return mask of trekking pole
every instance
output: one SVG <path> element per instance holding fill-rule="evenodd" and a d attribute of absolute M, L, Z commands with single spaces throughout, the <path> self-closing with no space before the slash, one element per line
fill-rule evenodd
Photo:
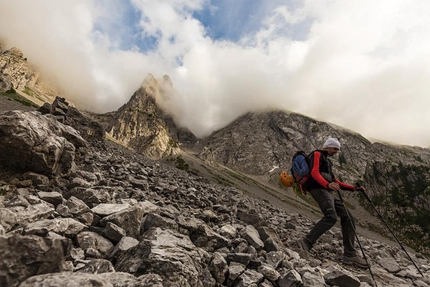
<path fill-rule="evenodd" d="M 362 253 L 363 257 L 365 260 L 368 266 L 369 270 L 369 272 L 375 284 L 375 287 L 378 287 L 376 280 L 372 271 L 371 266 L 368 260 L 360 241 L 357 234 L 355 227 L 348 209 L 347 208 L 343 200 L 343 198 L 339 190 L 337 190 L 338 195 L 341 202 L 344 207 L 347 214 L 348 220 L 349 220 L 354 233 L 356 239 Z"/>
<path fill-rule="evenodd" d="M 399 240 L 386 222 L 381 215 L 370 199 L 368 195 L 366 194 L 364 190 L 362 190 L 362 192 L 369 203 L 373 208 L 381 220 L 386 226 L 399 245 L 400 245 L 402 249 L 407 255 L 411 261 L 417 269 L 423 278 L 424 276 L 420 269 L 413 259 L 411 257 L 403 245 Z M 356 183 L 356 186 L 358 187 L 362 186 L 358 183 Z"/>

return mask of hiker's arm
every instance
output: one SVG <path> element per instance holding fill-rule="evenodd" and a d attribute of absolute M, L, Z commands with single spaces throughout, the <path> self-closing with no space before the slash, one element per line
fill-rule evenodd
<path fill-rule="evenodd" d="M 342 182 L 336 178 L 335 177 L 335 182 L 339 185 L 342 190 L 352 190 L 350 191 L 354 190 L 354 186 L 349 185 Z"/>
<path fill-rule="evenodd" d="M 330 189 L 328 188 L 329 182 L 324 179 L 321 174 L 319 169 L 320 163 L 320 157 L 321 153 L 319 152 L 314 152 L 312 157 L 312 161 L 311 166 L 312 166 L 311 170 L 311 174 L 312 178 L 325 188 Z"/>

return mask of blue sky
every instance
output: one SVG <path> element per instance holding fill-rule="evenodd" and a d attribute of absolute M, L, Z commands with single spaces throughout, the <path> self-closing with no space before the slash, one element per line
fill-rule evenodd
<path fill-rule="evenodd" d="M 174 88 L 168 98 L 159 99 L 175 116 L 180 124 L 189 128 L 198 136 L 203 137 L 224 126 L 245 112 L 274 108 L 297 112 L 342 126 L 360 133 L 366 137 L 402 144 L 430 147 L 430 99 L 428 95 L 430 72 L 430 2 L 419 0 L 273 0 L 269 1 L 257 0 L 124 0 L 79 0 L 69 1 L 47 0 L 34 1 L 18 0 L 0 0 L 0 39 L 6 47 L 15 46 L 20 48 L 31 64 L 41 71 L 41 80 L 49 82 L 80 107 L 100 112 L 115 110 L 127 101 L 149 73 L 160 79 L 165 74 L 171 78 Z"/>
<path fill-rule="evenodd" d="M 208 36 L 215 40 L 220 40 L 239 41 L 244 36 L 258 30 L 262 23 L 264 10 L 268 7 L 264 6 L 264 1 L 259 0 L 253 1 L 241 0 L 235 1 L 222 0 L 218 1 L 211 1 L 211 4 L 204 7 L 204 9 L 194 12 L 193 16 L 201 22 L 205 26 Z"/>

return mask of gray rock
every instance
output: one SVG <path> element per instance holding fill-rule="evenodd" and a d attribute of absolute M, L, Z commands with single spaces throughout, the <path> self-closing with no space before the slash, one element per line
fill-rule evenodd
<path fill-rule="evenodd" d="M 110 194 L 105 190 L 101 190 L 97 189 L 89 188 L 76 187 L 71 190 L 71 194 L 76 197 L 80 199 L 87 204 L 90 208 L 101 203 L 106 203 L 110 202 L 111 198 Z"/>
<path fill-rule="evenodd" d="M 107 239 L 103 237 L 96 233 L 88 231 L 85 231 L 78 234 L 76 239 L 79 247 L 83 249 L 86 253 L 86 255 L 90 257 L 107 258 L 110 256 L 115 246 Z"/>
<path fill-rule="evenodd" d="M 63 203 L 64 199 L 60 193 L 58 192 L 47 192 L 41 191 L 36 194 L 40 197 L 39 198 L 47 202 L 53 204 L 56 208 L 59 204 Z"/>
<path fill-rule="evenodd" d="M 259 235 L 258 231 L 252 225 L 248 225 L 240 232 L 241 236 L 247 240 L 248 244 L 252 246 L 258 250 L 262 249 L 264 246 L 264 244 Z"/>
<path fill-rule="evenodd" d="M 300 287 L 305 286 L 300 275 L 297 271 L 293 270 L 290 270 L 279 278 L 277 282 L 278 286 L 281 287 Z M 314 285 L 310 285 L 308 286 L 312 286 Z"/>
<path fill-rule="evenodd" d="M 40 204 L 29 205 L 28 207 L 24 207 L 20 206 L 8 208 L 0 208 L 0 224 L 5 228 L 6 232 L 10 231 L 14 226 L 19 225 L 24 226 L 32 222 L 51 217 L 55 210 L 51 204 L 45 202 L 41 202 Z"/>
<path fill-rule="evenodd" d="M 236 237 L 237 235 L 237 228 L 232 225 L 228 224 L 226 224 L 222 226 L 218 231 L 219 234 L 227 238 L 229 238 L 231 239 Z"/>
<path fill-rule="evenodd" d="M 33 184 L 37 186 L 40 185 L 45 185 L 45 186 L 49 185 L 49 179 L 47 176 L 40 174 L 32 172 L 27 172 L 23 174 L 24 179 L 28 179 L 32 181 Z"/>
<path fill-rule="evenodd" d="M 159 227 L 164 229 L 168 229 L 177 230 L 178 228 L 178 224 L 173 220 L 169 218 L 163 217 L 160 215 L 153 213 L 149 213 L 143 218 L 142 225 L 140 233 L 142 234 L 143 233 L 151 228 Z"/>
<path fill-rule="evenodd" d="M 61 124 L 56 121 L 44 116 L 37 112 L 25 112 L 16 110 L 0 114 L 0 133 L 3 135 L 0 144 L 0 161 L 5 167 L 20 171 L 31 171 L 46 175 L 66 175 L 71 173 L 76 167 L 74 160 L 75 156 L 75 147 L 86 146 L 85 140 L 72 128 Z M 23 134 L 29 135 L 22 138 Z"/>
<path fill-rule="evenodd" d="M 325 282 L 330 285 L 344 286 L 353 287 L 358 287 L 360 286 L 360 282 L 357 278 L 339 270 L 336 270 L 329 273 L 324 276 Z"/>
<path fill-rule="evenodd" d="M 117 271 L 132 273 L 138 276 L 145 273 L 155 273 L 160 275 L 168 282 L 174 282 L 179 286 L 204 286 L 201 277 L 203 273 L 204 266 L 208 263 L 208 255 L 202 250 L 194 246 L 188 237 L 172 231 L 158 228 L 154 228 L 145 233 L 140 243 L 119 256 L 115 265 Z"/>
<path fill-rule="evenodd" d="M 268 264 L 262 264 L 262 265 L 258 267 L 257 271 L 261 274 L 263 274 L 264 278 L 268 279 L 273 282 L 274 282 L 279 279 L 280 275 L 278 271 L 270 265 Z"/>
<path fill-rule="evenodd" d="M 65 273 L 55 273 L 39 275 L 31 277 L 27 279 L 18 286 L 22 287 L 81 287 L 86 286 L 109 287 L 114 287 L 110 282 L 101 276 L 96 274 L 63 272 Z"/>
<path fill-rule="evenodd" d="M 221 284 L 225 281 L 228 270 L 228 266 L 227 262 L 224 258 L 220 253 L 215 252 L 211 260 L 209 267 L 210 272 L 217 283 Z"/>
<path fill-rule="evenodd" d="M 106 225 L 109 221 L 119 226 L 125 230 L 127 235 L 135 238 L 139 238 L 140 234 L 141 223 L 143 219 L 144 211 L 140 205 L 136 205 L 129 208 L 110 215 L 103 218 L 100 222 L 102 225 Z"/>
<path fill-rule="evenodd" d="M 238 281 L 234 286 L 238 287 L 257 286 L 263 280 L 264 276 L 260 273 L 254 270 L 248 269 L 246 271 L 239 276 Z"/>
<path fill-rule="evenodd" d="M 105 227 L 102 233 L 104 237 L 108 238 L 110 240 L 115 244 L 119 242 L 126 234 L 125 230 L 113 223 L 109 222 L 108 222 Z"/>
<path fill-rule="evenodd" d="M 228 276 L 227 285 L 230 286 L 235 282 L 238 277 L 246 270 L 246 265 L 239 263 L 235 262 L 231 262 L 229 265 L 228 270 Z"/>
<path fill-rule="evenodd" d="M 392 258 L 386 258 L 378 260 L 378 264 L 382 266 L 384 268 L 391 273 L 397 273 L 401 269 L 398 263 Z"/>
<path fill-rule="evenodd" d="M 29 235 L 32 234 L 43 236 L 50 232 L 55 232 L 55 233 L 69 237 L 73 237 L 88 227 L 83 224 L 72 218 L 55 218 L 53 219 L 46 219 L 34 222 L 26 225 L 24 229 L 24 233 Z"/>
<path fill-rule="evenodd" d="M 131 237 L 128 237 L 126 236 L 122 238 L 114 248 L 110 256 L 113 260 L 116 260 L 119 255 L 124 253 L 129 249 L 138 245 L 139 243 L 140 242 L 136 239 Z"/>
<path fill-rule="evenodd" d="M 246 266 L 246 264 L 247 266 L 253 257 L 253 255 L 252 254 L 244 253 L 229 253 L 228 255 L 227 253 L 227 258 L 226 258 L 229 263 L 232 262 L 240 263 Z"/>
<path fill-rule="evenodd" d="M 78 270 L 78 272 L 83 273 L 98 274 L 111 272 L 115 272 L 115 270 L 111 262 L 107 260 L 103 259 L 93 259 L 88 262 L 84 267 Z"/>
<path fill-rule="evenodd" d="M 17 286 L 20 282 L 29 277 L 34 275 L 53 272 L 59 272 L 64 258 L 65 251 L 60 240 L 53 240 L 49 238 L 43 238 L 33 235 L 24 236 L 16 235 L 0 236 L 0 286 Z"/>
<path fill-rule="evenodd" d="M 92 212 L 101 216 L 105 216 L 109 215 L 126 210 L 126 209 L 130 208 L 130 204 L 126 203 L 122 204 L 106 203 L 101 203 L 91 209 Z"/>

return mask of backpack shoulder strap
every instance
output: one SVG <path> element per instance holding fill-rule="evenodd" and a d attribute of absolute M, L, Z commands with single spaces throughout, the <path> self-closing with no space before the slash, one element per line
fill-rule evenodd
<path fill-rule="evenodd" d="M 309 154 L 306 158 L 307 161 L 309 166 L 309 171 L 311 171 L 313 167 L 314 159 L 313 161 L 314 157 L 314 153 L 317 152 L 319 152 L 319 150 L 315 150 L 310 153 Z"/>

